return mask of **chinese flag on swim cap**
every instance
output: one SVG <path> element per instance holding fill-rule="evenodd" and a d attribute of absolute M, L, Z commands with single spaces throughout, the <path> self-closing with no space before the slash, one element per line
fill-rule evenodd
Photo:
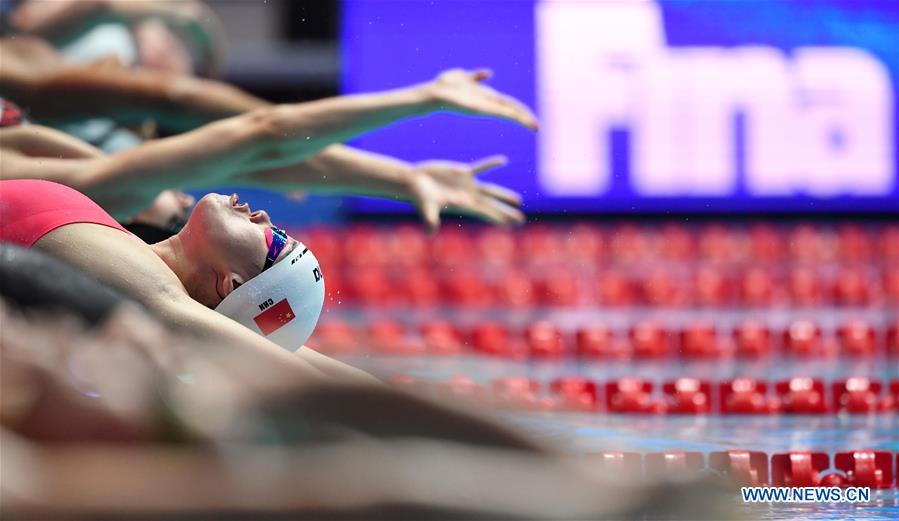
<path fill-rule="evenodd" d="M 254 317 L 255 322 L 263 334 L 267 336 L 296 318 L 296 315 L 285 298 L 270 307 L 260 314 Z"/>

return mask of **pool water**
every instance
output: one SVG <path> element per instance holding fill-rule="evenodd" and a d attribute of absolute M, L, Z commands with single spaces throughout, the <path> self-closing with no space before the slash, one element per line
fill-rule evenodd
<path fill-rule="evenodd" d="M 870 449 L 899 452 L 899 415 L 892 413 L 861 415 L 826 414 L 816 415 L 667 415 L 516 411 L 502 414 L 506 420 L 536 438 L 549 442 L 565 451 L 584 454 L 608 450 L 642 452 L 677 450 L 703 452 L 737 449 L 762 451 L 769 454 L 794 450 L 822 451 L 830 455 L 845 450 Z M 860 374 L 890 380 L 899 375 L 894 359 L 872 359 L 861 361 L 842 359 L 819 361 L 777 359 L 748 363 L 729 361 L 694 363 L 673 362 L 621 361 L 599 363 L 511 361 L 475 356 L 447 357 L 354 355 L 343 360 L 385 377 L 401 374 L 429 381 L 439 381 L 461 374 L 483 383 L 506 376 L 526 376 L 545 382 L 562 375 L 580 375 L 603 381 L 616 376 L 629 375 L 648 377 L 658 382 L 673 376 L 701 376 L 715 382 L 737 374 L 752 374 L 771 380 L 797 374 L 812 374 L 828 381 L 849 374 Z M 871 502 L 852 504 L 743 504 L 737 496 L 733 505 L 751 519 L 803 520 L 808 519 L 899 519 L 899 492 L 894 489 L 872 491 Z"/>

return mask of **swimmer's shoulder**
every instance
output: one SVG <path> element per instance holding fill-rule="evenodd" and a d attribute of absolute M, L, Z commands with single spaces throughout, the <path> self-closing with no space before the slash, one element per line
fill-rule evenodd
<path fill-rule="evenodd" d="M 52 255 L 80 269 L 152 308 L 157 300 L 173 301 L 189 297 L 185 288 L 175 274 L 156 254 L 148 245 L 133 235 L 111 227 L 92 223 L 74 223 L 57 228 L 46 234 L 35 243 L 34 247 Z"/>

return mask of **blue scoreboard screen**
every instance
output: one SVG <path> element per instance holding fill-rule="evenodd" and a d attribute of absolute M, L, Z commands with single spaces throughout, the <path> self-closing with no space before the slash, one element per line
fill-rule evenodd
<path fill-rule="evenodd" d="M 349 93 L 382 90 L 424 81 L 451 67 L 490 67 L 495 75 L 490 84 L 534 107 L 542 126 L 537 134 L 503 121 L 442 114 L 405 122 L 362 137 L 352 144 L 408 160 L 441 159 L 468 161 L 500 152 L 509 156 L 510 163 L 487 178 L 522 192 L 528 212 L 579 211 L 895 212 L 899 207 L 899 169 L 897 165 L 897 82 L 899 78 L 899 10 L 893 0 L 743 1 L 601 0 L 569 1 L 558 0 L 345 0 L 342 23 L 343 91 Z M 396 209 L 389 203 L 361 199 L 356 204 L 360 210 Z"/>

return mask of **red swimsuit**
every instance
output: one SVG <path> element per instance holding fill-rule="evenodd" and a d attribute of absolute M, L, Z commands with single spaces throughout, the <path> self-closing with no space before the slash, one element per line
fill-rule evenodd
<path fill-rule="evenodd" d="M 46 234 L 57 228 L 73 223 L 90 223 L 103 225 L 129 233 L 105 211 L 86 196 L 69 187 L 51 181 L 24 179 L 26 180 L 0 180 L 0 242 L 9 242 L 29 247 Z"/>

